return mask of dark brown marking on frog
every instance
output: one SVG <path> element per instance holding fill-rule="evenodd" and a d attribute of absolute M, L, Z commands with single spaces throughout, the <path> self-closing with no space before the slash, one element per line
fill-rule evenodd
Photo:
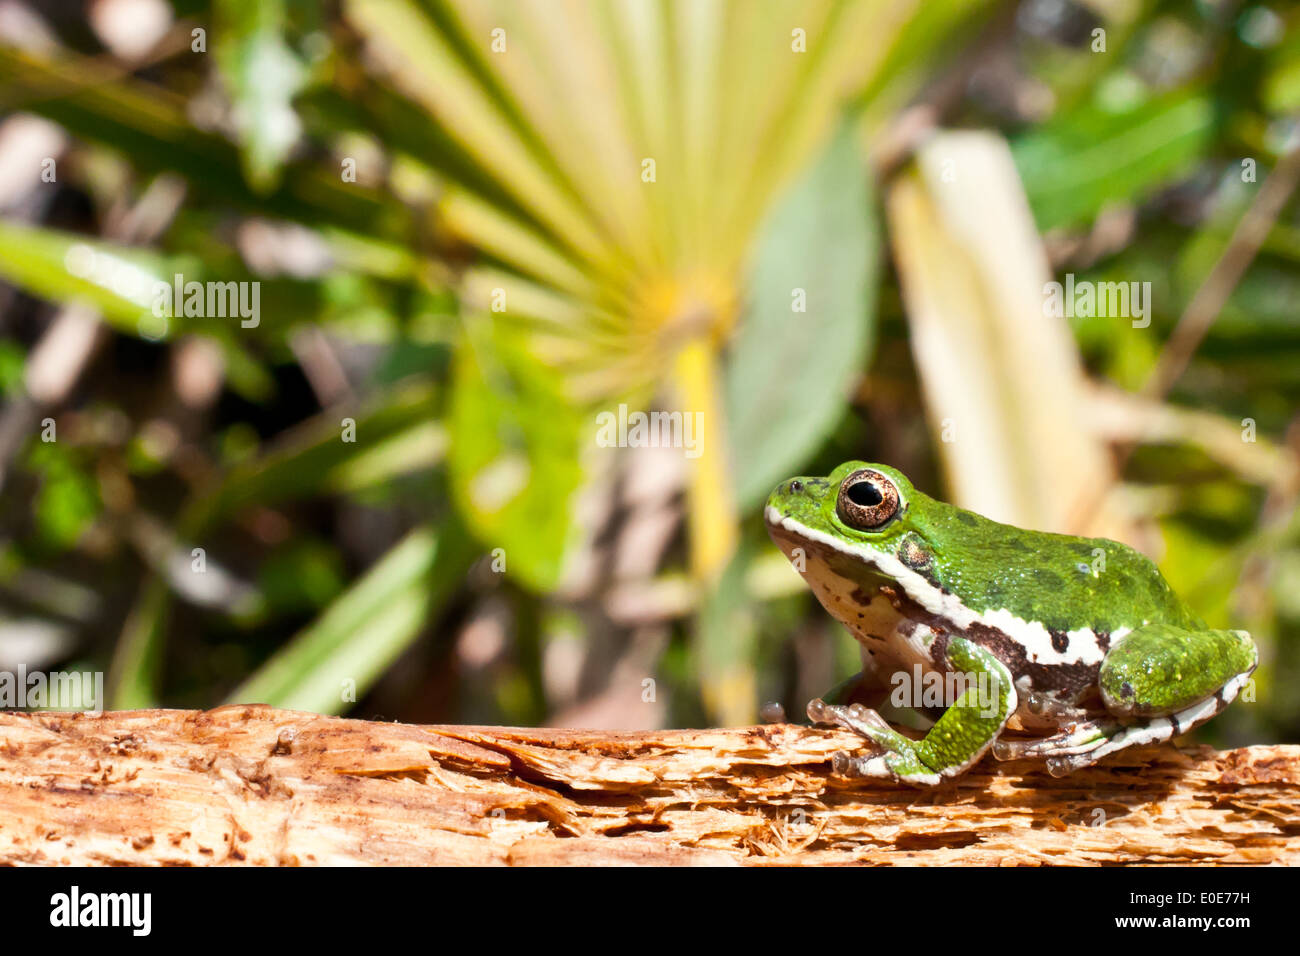
<path fill-rule="evenodd" d="M 930 652 L 935 662 L 946 669 L 946 648 L 953 633 L 988 649 L 1008 668 L 1014 681 L 1027 675 L 1032 689 L 1055 693 L 1062 701 L 1077 703 L 1095 686 L 1100 665 L 1083 663 L 1046 665 L 1030 661 L 1025 648 L 1000 629 L 976 621 L 966 628 L 959 628 L 948 618 L 928 611 L 911 598 L 887 585 L 880 589 L 903 618 L 918 624 L 925 624 L 937 635 Z"/>
<path fill-rule="evenodd" d="M 860 588 L 856 588 L 850 594 L 850 599 L 860 606 L 866 607 L 871 605 L 872 597 L 868 595 Z"/>
<path fill-rule="evenodd" d="M 910 613 L 905 613 L 905 604 L 913 606 L 925 613 L 923 609 L 909 598 L 905 598 L 900 596 L 898 589 L 890 585 L 882 585 L 879 589 L 880 593 L 885 596 L 895 610 L 909 619 L 914 619 Z"/>
<path fill-rule="evenodd" d="M 916 533 L 909 533 L 903 537 L 897 549 L 896 554 L 898 558 L 904 565 L 917 573 L 933 586 L 943 590 L 935 573 L 933 565 L 933 554 Z"/>

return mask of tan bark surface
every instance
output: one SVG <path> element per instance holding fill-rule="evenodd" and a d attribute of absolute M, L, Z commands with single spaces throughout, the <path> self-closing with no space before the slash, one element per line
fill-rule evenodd
<path fill-rule="evenodd" d="M 1121 752 L 1096 767 L 1059 780 L 1046 775 L 1039 764 L 984 762 L 956 782 L 930 792 L 831 777 L 830 754 L 859 744 L 846 732 L 785 725 L 628 733 L 372 723 L 254 706 L 238 706 L 203 712 L 157 710 L 86 715 L 0 714 L 0 863 L 87 864 L 886 864 L 1300 863 L 1300 746 L 1262 746 L 1229 751 L 1161 747 Z"/>

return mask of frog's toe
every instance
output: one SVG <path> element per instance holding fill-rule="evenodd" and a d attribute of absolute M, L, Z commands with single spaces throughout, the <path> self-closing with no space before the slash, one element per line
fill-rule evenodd
<path fill-rule="evenodd" d="M 942 777 L 925 766 L 912 754 L 893 752 L 883 754 L 860 756 L 841 751 L 832 756 L 832 769 L 837 775 L 853 778 L 885 779 L 912 786 L 925 787 L 934 786 L 941 782 Z"/>
<path fill-rule="evenodd" d="M 809 719 L 815 723 L 829 723 L 833 722 L 828 715 L 829 706 L 820 698 L 816 698 L 808 702 L 806 709 L 806 713 Z"/>
<path fill-rule="evenodd" d="M 1074 747 L 1056 747 L 1043 753 L 1049 757 L 1048 770 L 1054 776 L 1061 776 L 1092 765 L 1104 757 L 1127 747 L 1163 743 L 1190 731 L 1207 721 L 1220 712 L 1231 702 L 1250 676 L 1252 668 L 1234 677 L 1212 695 L 1170 715 L 1121 723 L 1099 724 L 1086 728 L 1083 724 L 1076 731 L 1091 729 L 1091 739 L 1079 741 Z"/>
<path fill-rule="evenodd" d="M 1085 754 L 1073 756 L 1063 755 L 1049 757 L 1046 761 L 1046 767 L 1050 775 L 1055 778 L 1060 778 L 1068 775 L 1076 770 L 1095 762 L 1095 758 Z"/>
<path fill-rule="evenodd" d="M 845 706 L 827 704 L 819 698 L 810 701 L 807 707 L 807 715 L 813 722 L 841 726 L 869 739 L 877 739 L 877 735 L 882 732 L 890 732 L 889 725 L 877 712 L 860 704 L 852 704 Z"/>
<path fill-rule="evenodd" d="M 1085 714 L 1083 709 L 1072 704 L 1058 699 L 1052 695 L 1036 691 L 1030 691 L 1027 695 L 1025 701 L 1026 709 L 1033 715 L 1063 723 L 1082 720 Z"/>
<path fill-rule="evenodd" d="M 1103 725 L 1093 721 L 1085 721 L 1072 725 L 1067 731 L 1048 737 L 1024 740 L 995 740 L 992 750 L 996 760 L 1007 760 L 1049 757 L 1066 754 L 1078 753 L 1095 748 L 1105 743 L 1108 734 L 1118 729 L 1118 724 Z"/>
<path fill-rule="evenodd" d="M 997 739 L 992 745 L 991 752 L 995 759 L 999 761 L 1006 761 L 1020 759 L 1028 755 L 1027 750 L 1035 741 Z"/>
<path fill-rule="evenodd" d="M 838 775 L 853 778 L 875 777 L 879 778 L 891 776 L 882 756 L 878 755 L 865 756 L 852 754 L 845 751 L 837 751 L 832 756 L 832 771 Z"/>
<path fill-rule="evenodd" d="M 1047 738 L 1028 740 L 999 740 L 994 742 L 990 752 L 997 761 L 1006 761 L 1039 758 L 1078 746 L 1083 737 L 1075 734 L 1061 734 Z"/>

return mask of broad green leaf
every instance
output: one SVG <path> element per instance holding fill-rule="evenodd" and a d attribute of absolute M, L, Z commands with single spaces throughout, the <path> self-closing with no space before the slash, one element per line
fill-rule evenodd
<path fill-rule="evenodd" d="M 752 506 L 819 446 L 844 412 L 854 380 L 863 373 L 873 339 L 875 291 L 879 276 L 878 230 L 867 164 L 857 148 L 853 126 L 846 121 L 820 159 L 778 204 L 762 231 L 750 275 L 744 317 L 730 351 L 725 375 L 725 404 L 738 501 L 742 509 Z"/>
<path fill-rule="evenodd" d="M 450 437 L 449 464 L 453 494 L 459 508 L 476 534 L 492 546 L 504 548 L 508 572 L 536 590 L 550 590 L 560 582 L 567 554 L 577 538 L 571 509 L 584 475 L 580 458 L 584 442 L 594 441 L 595 425 L 571 405 L 562 393 L 559 377 L 517 342 L 503 334 L 493 336 L 491 346 L 466 338 L 456 357 L 449 417 Z"/>
<path fill-rule="evenodd" d="M 214 53 L 233 106 L 233 117 L 240 137 L 243 165 L 248 181 L 258 192 L 267 192 L 277 184 L 282 166 L 301 131 L 301 123 L 291 103 L 303 83 L 306 70 L 285 42 L 286 6 L 284 0 L 216 0 L 215 9 L 217 23 Z"/>
<path fill-rule="evenodd" d="M 410 533 L 308 626 L 230 695 L 230 703 L 257 702 L 284 708 L 331 714 L 341 713 L 357 700 L 411 643 L 459 584 L 472 558 L 467 537 L 453 522 L 437 529 L 421 527 Z"/>
<path fill-rule="evenodd" d="M 1110 112 L 1090 103 L 1014 140 L 1011 150 L 1040 230 L 1084 224 L 1092 219 L 1105 205 L 1143 199 L 1148 193 L 1191 170 L 1209 147 L 1214 130 L 1214 110 L 1206 96 L 1180 91 L 1121 113 Z"/>

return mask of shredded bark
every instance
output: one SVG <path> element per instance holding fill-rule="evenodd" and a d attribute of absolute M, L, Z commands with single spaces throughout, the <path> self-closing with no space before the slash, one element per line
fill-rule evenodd
<path fill-rule="evenodd" d="M 786 725 L 635 733 L 378 723 L 252 706 L 232 706 L 204 712 L 161 710 L 83 714 L 0 714 L 0 862 L 20 864 L 446 864 L 926 864 L 1084 865 L 1128 863 L 1227 864 L 1300 863 L 1300 746 L 1259 746 L 1228 751 L 1165 746 L 1127 750 L 1064 779 L 1051 778 L 1039 762 L 983 763 L 933 792 L 831 775 L 830 755 L 861 743 L 844 731 Z"/>

